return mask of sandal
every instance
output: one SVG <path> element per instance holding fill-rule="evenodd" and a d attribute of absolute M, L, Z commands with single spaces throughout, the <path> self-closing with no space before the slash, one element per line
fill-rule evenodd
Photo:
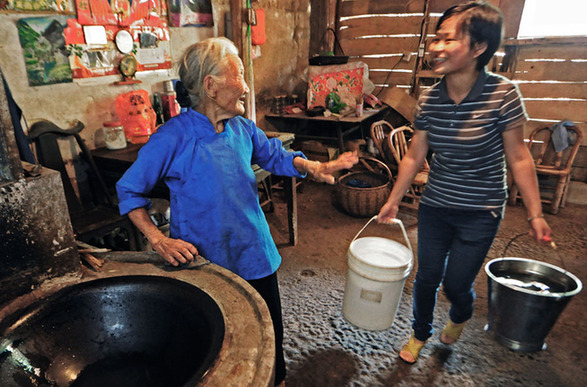
<path fill-rule="evenodd" d="M 443 330 L 440 336 L 440 340 L 443 344 L 450 345 L 455 343 L 459 339 L 464 328 L 467 322 L 456 324 L 449 320 L 447 324 Z"/>
<path fill-rule="evenodd" d="M 405 344 L 399 354 L 400 359 L 409 364 L 414 364 L 418 358 L 420 353 L 426 342 L 422 342 L 416 339 L 415 338 L 413 332 L 407 344 Z"/>

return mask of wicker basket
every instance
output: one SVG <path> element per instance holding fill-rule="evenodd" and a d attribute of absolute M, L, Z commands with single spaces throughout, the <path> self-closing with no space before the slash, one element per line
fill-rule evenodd
<path fill-rule="evenodd" d="M 373 158 L 361 157 L 363 165 L 365 165 L 371 170 L 357 171 L 352 171 L 340 177 L 337 182 L 336 187 L 336 197 L 341 206 L 348 214 L 358 217 L 370 217 L 378 213 L 381 208 L 388 198 L 391 191 L 392 183 L 392 174 L 388 167 L 382 162 Z M 368 184 L 370 188 L 355 187 L 347 185 L 350 179 L 355 179 Z M 387 175 L 380 173 L 366 164 L 366 161 L 374 162 L 378 165 L 378 169 L 383 169 Z"/>

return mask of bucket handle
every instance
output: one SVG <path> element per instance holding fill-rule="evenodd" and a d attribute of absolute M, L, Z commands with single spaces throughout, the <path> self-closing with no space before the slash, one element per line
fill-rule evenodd
<path fill-rule="evenodd" d="M 561 263 L 563 270 L 567 273 L 565 262 L 562 256 L 562 255 L 557 252 L 557 247 L 554 241 L 550 240 L 548 244 L 548 246 L 552 249 L 553 253 L 558 259 Z M 525 232 L 514 236 L 514 237 L 509 240 L 504 249 L 502 253 L 502 257 L 500 258 L 505 258 L 505 256 L 509 248 L 515 240 L 516 240 L 521 237 L 528 236 L 529 236 L 529 232 Z"/>
<path fill-rule="evenodd" d="M 413 250 L 411 244 L 404 226 L 402 221 L 397 218 L 392 219 L 392 220 L 390 224 L 398 224 L 401 228 L 402 232 L 407 244 L 407 246 L 412 254 L 413 256 Z M 377 214 L 370 219 L 356 235 L 351 242 L 351 243 L 355 241 L 358 237 L 367 227 L 371 222 L 377 219 Z"/>

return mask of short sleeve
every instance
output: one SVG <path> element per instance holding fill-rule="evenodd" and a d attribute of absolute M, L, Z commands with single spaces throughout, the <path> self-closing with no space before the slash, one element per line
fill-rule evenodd
<path fill-rule="evenodd" d="M 432 88 L 430 88 L 423 92 L 419 98 L 416 105 L 414 116 L 414 125 L 415 129 L 429 131 L 429 124 L 427 119 L 427 115 L 424 113 L 425 109 L 424 110 L 425 105 L 429 98 L 429 93 Z"/>
<path fill-rule="evenodd" d="M 502 132 L 524 125 L 528 119 L 526 112 L 525 107 L 521 98 L 521 95 L 516 85 L 510 84 L 502 102 L 497 125 L 499 131 Z"/>

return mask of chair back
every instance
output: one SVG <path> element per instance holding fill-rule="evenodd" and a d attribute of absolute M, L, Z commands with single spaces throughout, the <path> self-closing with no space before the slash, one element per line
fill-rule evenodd
<path fill-rule="evenodd" d="M 371 126 L 370 131 L 371 137 L 383 161 L 389 164 L 389 156 L 385 148 L 384 143 L 389 135 L 393 130 L 393 126 L 384 120 L 374 122 Z"/>
<path fill-rule="evenodd" d="M 570 170 L 582 143 L 582 132 L 578 127 L 574 126 L 565 127 L 570 143 L 568 147 L 556 153 L 552 139 L 552 132 L 549 127 L 535 129 L 530 135 L 528 145 L 528 147 L 532 154 L 535 161 L 535 165 L 537 169 L 543 168 L 564 171 L 570 171 Z"/>
<path fill-rule="evenodd" d="M 94 162 L 90 152 L 79 134 L 84 127 L 84 124 L 78 121 L 69 129 L 63 129 L 49 121 L 42 120 L 33 124 L 29 132 L 29 140 L 35 144 L 36 152 L 39 163 L 45 167 L 59 171 L 61 175 L 67 202 L 70 214 L 76 214 L 81 213 L 90 208 L 103 204 L 107 204 L 111 207 L 115 206 L 112 198 L 99 171 Z M 79 147 L 80 155 L 84 161 L 89 165 L 88 173 L 92 194 L 90 195 L 92 200 L 90 203 L 83 202 L 76 194 L 66 169 L 66 164 L 63 158 L 59 144 L 59 141 L 70 140 L 73 148 L 75 148 L 75 143 Z"/>
<path fill-rule="evenodd" d="M 388 146 L 398 166 L 408 150 L 408 142 L 409 140 L 405 137 L 407 132 L 411 138 L 412 133 L 413 135 L 413 130 L 407 126 L 403 126 L 393 130 L 389 136 L 388 142 Z"/>
<path fill-rule="evenodd" d="M 407 152 L 408 152 L 409 144 L 414 132 L 413 129 L 408 126 L 403 126 L 393 130 L 390 134 L 387 142 L 387 146 L 390 150 L 396 162 L 399 164 Z M 423 170 L 429 170 L 429 165 L 427 160 L 424 160 Z"/>

